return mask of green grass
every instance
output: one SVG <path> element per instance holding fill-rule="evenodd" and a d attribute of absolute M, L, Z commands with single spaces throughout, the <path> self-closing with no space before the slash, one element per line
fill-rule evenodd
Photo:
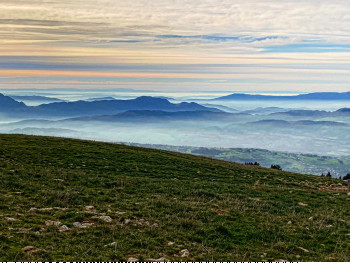
<path fill-rule="evenodd" d="M 350 202 L 345 192 L 336 193 L 320 191 L 319 186 L 341 183 L 339 180 L 277 171 L 263 168 L 253 167 L 208 158 L 158 150 L 95 142 L 57 138 L 16 135 L 0 135 L 0 261 L 25 261 L 121 261 L 132 257 L 142 260 L 162 258 L 180 261 L 214 260 L 219 261 L 235 260 L 250 261 L 272 260 L 307 261 L 350 261 Z M 59 233 L 58 227 L 44 225 L 47 220 L 59 221 L 71 230 Z M 74 222 L 92 222 L 92 227 L 80 229 L 73 226 Z M 113 222 L 106 222 L 95 217 L 103 215 L 110 216 Z M 37 249 L 26 253 L 21 248 L 32 245 Z M 188 257 L 181 257 L 185 248 L 189 251 Z M 93 210 L 87 210 L 85 206 L 94 206 Z M 17 221 L 8 221 L 13 217 Z"/>

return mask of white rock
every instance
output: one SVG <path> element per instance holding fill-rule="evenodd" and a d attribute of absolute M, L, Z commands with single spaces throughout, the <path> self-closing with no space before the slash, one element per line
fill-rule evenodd
<path fill-rule="evenodd" d="M 79 222 L 74 222 L 73 225 L 74 227 L 82 229 L 80 228 L 86 228 L 86 226 L 84 226 Z"/>
<path fill-rule="evenodd" d="M 94 206 L 85 206 L 85 210 L 90 210 L 88 211 L 94 210 Z"/>
<path fill-rule="evenodd" d="M 298 247 L 298 249 L 306 253 L 309 253 L 309 250 L 302 247 Z"/>
<path fill-rule="evenodd" d="M 104 246 L 106 247 L 116 247 L 117 246 L 117 242 L 113 242 L 111 243 Z"/>
<path fill-rule="evenodd" d="M 170 241 L 166 244 L 169 246 L 171 246 L 175 244 L 175 242 Z"/>
<path fill-rule="evenodd" d="M 309 217 L 308 219 L 309 221 L 313 221 L 314 218 L 313 217 Z"/>
<path fill-rule="evenodd" d="M 301 202 L 298 203 L 299 206 L 303 206 L 304 207 L 309 205 Z"/>
<path fill-rule="evenodd" d="M 63 225 L 59 227 L 59 232 L 66 232 L 70 230 L 69 227 L 65 226 L 67 225 Z"/>
<path fill-rule="evenodd" d="M 47 220 L 46 222 L 45 220 L 45 225 L 48 226 L 54 226 L 58 227 L 62 225 L 62 223 L 58 221 Z"/>
<path fill-rule="evenodd" d="M 188 257 L 189 256 L 189 252 L 188 249 L 184 249 L 179 252 L 181 253 L 180 257 Z"/>
<path fill-rule="evenodd" d="M 288 221 L 287 225 L 291 225 L 292 223 L 292 221 Z"/>
<path fill-rule="evenodd" d="M 102 220 L 108 223 L 112 222 L 112 218 L 109 216 L 101 215 L 103 216 L 95 216 L 91 218 L 97 218 Z"/>
<path fill-rule="evenodd" d="M 7 220 L 11 222 L 17 221 L 17 219 L 15 218 L 10 217 L 6 217 Z"/>
<path fill-rule="evenodd" d="M 127 262 L 138 262 L 138 259 L 136 258 L 131 257 L 127 259 Z"/>
<path fill-rule="evenodd" d="M 125 213 L 127 212 L 116 211 L 116 214 L 121 215 L 127 214 Z"/>

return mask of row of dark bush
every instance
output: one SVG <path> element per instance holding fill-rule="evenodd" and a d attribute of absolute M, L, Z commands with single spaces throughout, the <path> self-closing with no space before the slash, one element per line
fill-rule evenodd
<path fill-rule="evenodd" d="M 259 166 L 261 165 L 257 162 L 245 162 L 245 165 L 250 165 Z M 271 165 L 271 169 L 282 170 L 281 166 L 279 165 Z"/>
<path fill-rule="evenodd" d="M 339 176 L 339 179 L 342 180 L 350 180 L 350 173 L 347 174 L 347 175 L 343 177 Z M 322 172 L 321 177 L 332 177 L 331 173 L 329 171 L 326 175 L 323 173 Z"/>
<path fill-rule="evenodd" d="M 250 165 L 259 166 L 261 165 L 257 162 L 245 162 L 245 165 Z M 282 169 L 280 165 L 271 165 L 271 169 L 279 170 L 283 170 Z M 342 178 L 340 175 L 339 179 L 342 180 L 350 180 L 350 173 L 347 174 L 347 175 Z M 321 177 L 332 177 L 331 173 L 329 171 L 326 175 L 323 173 L 322 172 Z"/>

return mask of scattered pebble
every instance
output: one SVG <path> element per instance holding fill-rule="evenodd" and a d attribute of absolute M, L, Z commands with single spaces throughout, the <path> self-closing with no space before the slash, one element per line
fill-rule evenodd
<path fill-rule="evenodd" d="M 129 219 L 125 219 L 124 222 L 125 225 L 127 225 L 132 221 Z"/>
<path fill-rule="evenodd" d="M 116 214 L 121 215 L 127 214 L 125 213 L 127 212 L 116 211 Z"/>
<path fill-rule="evenodd" d="M 298 203 L 299 206 L 303 206 L 304 207 L 309 205 L 301 202 Z"/>
<path fill-rule="evenodd" d="M 302 247 L 298 247 L 298 249 L 306 253 L 309 253 L 309 250 Z"/>
<path fill-rule="evenodd" d="M 61 225 L 59 228 L 59 232 L 68 232 L 70 230 L 69 227 L 68 227 L 65 225 Z"/>
<path fill-rule="evenodd" d="M 101 215 L 103 216 L 94 216 L 91 218 L 97 218 L 102 220 L 108 223 L 112 222 L 112 218 L 109 216 Z"/>
<path fill-rule="evenodd" d="M 171 246 L 175 244 L 175 242 L 170 241 L 166 244 L 169 246 Z"/>
<path fill-rule="evenodd" d="M 137 258 L 131 257 L 127 259 L 127 262 L 136 262 L 139 260 Z"/>
<path fill-rule="evenodd" d="M 287 225 L 291 225 L 292 223 L 292 221 L 288 221 Z"/>
<path fill-rule="evenodd" d="M 326 228 L 330 228 L 334 226 L 332 225 L 327 225 Z"/>
<path fill-rule="evenodd" d="M 58 227 L 62 225 L 63 224 L 59 221 L 57 221 L 47 220 L 46 222 L 45 220 L 45 225 L 48 226 L 54 226 Z"/>
<path fill-rule="evenodd" d="M 308 219 L 309 221 L 313 221 L 314 218 L 313 217 L 309 217 Z"/>
<path fill-rule="evenodd" d="M 85 210 L 92 211 L 90 210 L 94 210 L 94 206 L 85 206 Z"/>
<path fill-rule="evenodd" d="M 40 251 L 40 249 L 38 249 L 33 246 L 25 246 L 27 247 L 23 247 L 21 250 L 24 252 L 29 253 L 31 254 L 36 253 Z"/>
<path fill-rule="evenodd" d="M 189 256 L 189 252 L 188 249 L 184 249 L 179 252 L 181 253 L 180 257 L 188 257 Z"/>
<path fill-rule="evenodd" d="M 160 258 L 156 259 L 147 259 L 147 261 L 152 262 L 166 262 L 169 260 L 163 257 Z"/>
<path fill-rule="evenodd" d="M 116 247 L 117 246 L 117 242 L 113 242 L 111 243 L 104 246 L 106 247 Z"/>
<path fill-rule="evenodd" d="M 11 222 L 17 221 L 17 219 L 15 218 L 10 217 L 6 217 L 7 220 Z"/>
<path fill-rule="evenodd" d="M 75 227 L 81 229 L 92 227 L 94 224 L 92 223 L 84 223 L 84 222 L 82 223 L 78 222 L 74 222 L 73 225 Z"/>

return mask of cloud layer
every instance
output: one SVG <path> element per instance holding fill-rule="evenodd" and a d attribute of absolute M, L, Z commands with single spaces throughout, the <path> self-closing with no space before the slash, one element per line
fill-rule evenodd
<path fill-rule="evenodd" d="M 96 83 L 140 83 L 137 88 L 143 87 L 145 77 L 149 83 L 155 82 L 155 89 L 231 90 L 247 90 L 247 88 L 259 90 L 345 90 L 350 79 L 347 75 L 350 63 L 350 5 L 349 1 L 326 0 L 322 1 L 310 0 L 303 1 L 295 0 L 201 0 L 133 1 L 119 0 L 78 0 L 74 1 L 62 0 L 20 0 L 12 1 L 0 0 L 0 87 L 13 87 L 15 83 L 32 83 L 34 78 L 38 82 L 48 84 L 59 81 L 87 82 L 88 78 L 81 71 L 88 71 Z M 65 70 L 71 70 L 72 73 L 61 74 Z M 163 82 L 167 79 L 163 87 L 158 84 Z"/>

